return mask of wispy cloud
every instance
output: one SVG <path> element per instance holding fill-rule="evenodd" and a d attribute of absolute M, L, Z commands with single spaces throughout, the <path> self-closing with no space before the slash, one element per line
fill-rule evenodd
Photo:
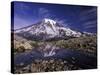
<path fill-rule="evenodd" d="M 44 8 L 39 8 L 38 10 L 38 14 L 39 18 L 50 18 L 51 16 L 50 11 L 48 9 Z"/>
<path fill-rule="evenodd" d="M 96 22 L 97 18 L 96 20 L 97 16 L 97 9 L 95 8 L 91 8 L 93 9 L 86 10 L 79 14 L 80 18 L 79 21 L 83 27 L 84 29 L 88 29 L 95 28 L 97 25 L 97 20 Z"/>
<path fill-rule="evenodd" d="M 93 13 L 94 13 L 98 10 L 96 8 L 92 8 L 92 9 L 86 11 L 86 10 L 81 13 L 81 15 L 87 15 Z"/>
<path fill-rule="evenodd" d="M 29 10 L 31 9 L 30 6 L 26 5 L 28 4 L 23 3 L 19 3 L 19 5 L 16 4 L 13 6 L 17 8 L 15 9 L 19 9 L 18 13 L 19 12 L 23 15 L 27 15 Z"/>
<path fill-rule="evenodd" d="M 86 26 L 83 28 L 88 29 L 95 28 L 97 26 L 95 24 L 91 24 L 91 25 Z"/>
<path fill-rule="evenodd" d="M 79 14 L 80 18 L 80 21 L 84 21 L 89 19 L 92 18 L 96 17 L 97 13 L 97 9 L 96 8 L 92 8 L 92 9 L 86 11 L 86 10 Z"/>
<path fill-rule="evenodd" d="M 94 28 L 92 27 L 97 27 L 97 21 L 93 20 L 95 21 L 88 21 L 82 24 L 82 25 L 85 29 Z"/>
<path fill-rule="evenodd" d="M 93 20 L 95 21 L 89 21 L 84 23 L 83 25 L 86 26 L 93 24 L 97 24 L 97 21 Z"/>

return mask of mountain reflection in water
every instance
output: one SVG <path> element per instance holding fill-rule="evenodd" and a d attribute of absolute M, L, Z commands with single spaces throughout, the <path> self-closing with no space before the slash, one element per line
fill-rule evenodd
<path fill-rule="evenodd" d="M 78 50 L 63 49 L 55 46 L 55 45 L 50 44 L 47 44 L 40 46 L 36 48 L 32 49 L 32 51 L 28 53 L 27 52 L 23 53 L 19 53 L 15 55 L 14 60 L 14 64 L 17 65 L 23 63 L 25 65 L 31 64 L 35 59 L 41 59 L 45 60 L 54 59 L 59 59 L 66 60 L 71 63 L 74 61 L 75 63 L 73 64 L 80 66 L 82 68 L 96 68 L 97 64 L 97 62 L 95 61 L 97 61 L 96 57 L 92 56 L 93 55 L 88 55 L 82 52 L 76 51 Z"/>

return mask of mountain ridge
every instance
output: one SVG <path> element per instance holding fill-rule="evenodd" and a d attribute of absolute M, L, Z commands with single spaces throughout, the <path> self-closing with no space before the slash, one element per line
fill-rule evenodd
<path fill-rule="evenodd" d="M 35 39 L 42 38 L 38 40 L 44 40 L 54 38 L 61 38 L 59 39 L 63 38 L 62 39 L 70 37 L 79 37 L 83 35 L 83 34 L 87 34 L 86 32 L 84 33 L 73 30 L 67 27 L 62 26 L 57 22 L 51 19 L 45 18 L 41 21 L 36 23 L 37 24 L 33 24 L 29 26 L 28 26 L 15 30 L 14 31 L 15 34 L 22 36 L 25 38 L 29 38 L 27 37 Z M 87 35 L 92 35 L 92 32 L 91 34 L 87 33 L 89 34 Z"/>

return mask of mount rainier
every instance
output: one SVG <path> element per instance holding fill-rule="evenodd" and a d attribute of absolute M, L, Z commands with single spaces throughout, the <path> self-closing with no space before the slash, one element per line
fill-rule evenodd
<path fill-rule="evenodd" d="M 42 40 L 57 39 L 67 39 L 71 37 L 79 37 L 83 35 L 83 34 L 87 34 L 85 33 L 79 32 L 71 29 L 67 27 L 65 27 L 55 21 L 51 19 L 46 18 L 41 21 L 35 24 L 28 26 L 18 29 L 14 30 L 14 34 L 18 35 L 19 36 L 23 37 L 30 40 Z"/>

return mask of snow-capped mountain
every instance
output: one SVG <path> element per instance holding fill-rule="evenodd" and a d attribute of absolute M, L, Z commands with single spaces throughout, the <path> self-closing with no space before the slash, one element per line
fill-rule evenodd
<path fill-rule="evenodd" d="M 79 37 L 83 34 L 82 33 L 71 29 L 70 28 L 61 26 L 60 24 L 55 21 L 51 19 L 46 18 L 41 21 L 37 23 L 30 26 L 25 27 L 15 30 L 14 33 L 20 36 L 24 37 L 28 39 L 43 39 L 43 40 L 55 38 L 60 38 L 75 37 Z"/>

